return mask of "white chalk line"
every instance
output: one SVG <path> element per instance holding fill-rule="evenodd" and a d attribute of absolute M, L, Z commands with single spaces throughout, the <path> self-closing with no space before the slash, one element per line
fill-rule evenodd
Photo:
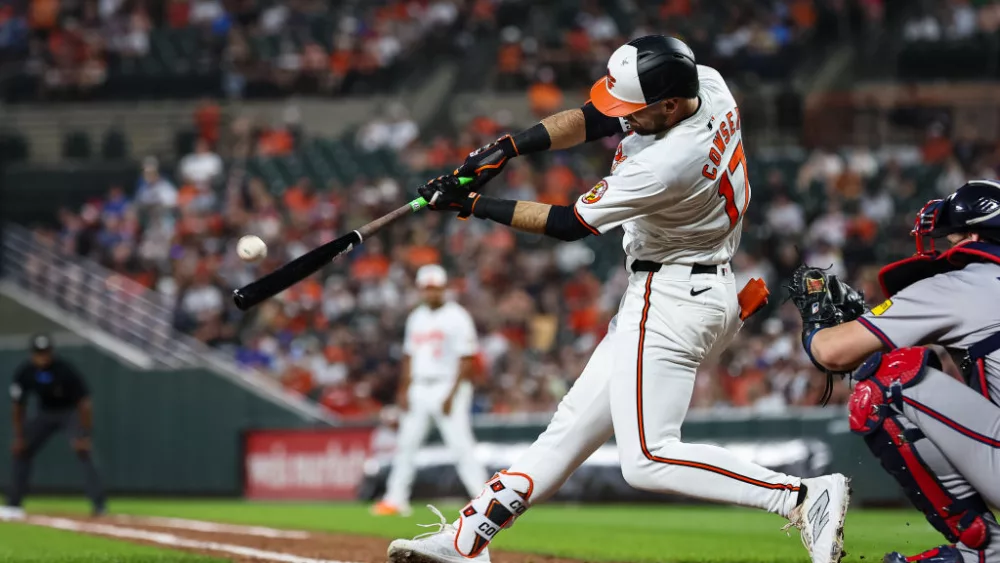
<path fill-rule="evenodd" d="M 153 532 L 113 525 L 81 522 L 62 518 L 34 516 L 26 518 L 25 523 L 57 529 L 128 539 L 147 541 L 171 547 L 205 550 L 286 563 L 353 563 L 341 561 L 317 559 L 223 543 L 193 540 L 162 532 Z"/>
<path fill-rule="evenodd" d="M 283 530 L 259 526 L 239 525 L 169 517 L 117 515 L 112 518 L 119 523 L 138 525 L 147 525 L 203 532 L 218 533 L 229 533 L 239 535 L 246 535 L 270 538 L 299 539 L 306 539 L 310 537 L 310 532 L 298 530 Z"/>

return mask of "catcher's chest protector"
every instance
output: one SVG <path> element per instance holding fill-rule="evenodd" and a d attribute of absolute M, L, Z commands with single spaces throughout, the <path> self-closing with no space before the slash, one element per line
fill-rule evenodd
<path fill-rule="evenodd" d="M 885 297 L 889 298 L 906 287 L 918 281 L 938 274 L 961 269 L 971 262 L 992 262 L 1000 264 L 1000 246 L 984 242 L 978 241 L 965 243 L 943 252 L 937 252 L 930 254 L 918 254 L 887 265 L 879 271 L 879 281 Z"/>
<path fill-rule="evenodd" d="M 879 278 L 882 289 L 887 298 L 916 282 L 938 274 L 961 269 L 971 262 L 991 262 L 1000 264 L 1000 246 L 984 242 L 969 242 L 940 253 L 921 254 L 887 265 L 880 271 Z M 1000 332 L 995 334 L 969 347 L 960 365 L 963 377 L 968 385 L 995 403 L 1000 399 L 990 395 L 987 378 L 985 357 L 1000 348 Z"/>

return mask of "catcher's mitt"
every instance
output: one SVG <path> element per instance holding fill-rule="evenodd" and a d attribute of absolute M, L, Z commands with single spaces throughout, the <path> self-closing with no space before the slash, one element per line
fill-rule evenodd
<path fill-rule="evenodd" d="M 816 362 L 809 350 L 809 346 L 812 335 L 819 330 L 854 320 L 864 313 L 866 309 L 863 293 L 852 288 L 833 275 L 828 275 L 821 269 L 802 264 L 793 272 L 791 283 L 786 287 L 790 294 L 790 298 L 798 309 L 803 321 L 802 343 L 814 365 L 828 376 L 827 385 L 823 398 L 824 405 L 832 393 L 832 376 L 847 373 L 832 371 Z"/>

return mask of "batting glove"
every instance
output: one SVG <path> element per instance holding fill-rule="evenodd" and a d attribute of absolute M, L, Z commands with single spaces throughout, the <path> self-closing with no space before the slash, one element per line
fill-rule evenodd
<path fill-rule="evenodd" d="M 499 174 L 508 161 L 519 154 L 511 135 L 506 135 L 493 142 L 472 152 L 455 172 L 456 176 L 475 178 L 467 187 L 471 189 L 477 189 Z"/>
<path fill-rule="evenodd" d="M 444 175 L 434 179 L 421 186 L 417 191 L 427 202 L 430 209 L 438 211 L 457 211 L 460 218 L 467 218 L 471 213 L 476 194 L 468 189 L 469 184 L 462 186 L 458 177 L 451 175 Z"/>

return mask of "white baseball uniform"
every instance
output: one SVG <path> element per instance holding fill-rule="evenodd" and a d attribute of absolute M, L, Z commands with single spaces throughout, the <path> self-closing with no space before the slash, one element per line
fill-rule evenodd
<path fill-rule="evenodd" d="M 721 447 L 681 443 L 681 428 L 692 394 L 697 368 L 705 359 L 723 352 L 741 326 L 737 290 L 729 261 L 739 245 L 743 215 L 750 198 L 738 106 L 720 74 L 713 69 L 699 65 L 700 104 L 695 113 L 666 132 L 655 135 L 630 134 L 622 140 L 609 175 L 576 202 L 576 213 L 596 234 L 623 227 L 629 285 L 608 335 L 598 346 L 580 378 L 564 398 L 547 430 L 509 472 L 526 474 L 533 482 L 532 503 L 546 498 L 600 445 L 615 435 L 625 480 L 636 488 L 760 508 L 786 516 L 796 504 L 799 479 L 744 461 Z"/>
<path fill-rule="evenodd" d="M 561 402 L 547 429 L 510 469 L 488 483 L 488 487 L 462 511 L 455 546 L 464 555 L 479 554 L 500 527 L 490 514 L 500 504 L 503 516 L 523 513 L 525 500 L 532 505 L 549 497 L 587 457 L 614 435 L 625 480 L 635 488 L 763 509 L 788 517 L 797 502 L 800 479 L 745 461 L 722 447 L 681 443 L 681 426 L 688 409 L 698 366 L 706 359 L 725 350 L 740 327 L 738 289 L 729 262 L 739 245 L 742 218 L 750 197 L 741 133 L 740 112 L 721 75 L 713 69 L 698 65 L 700 105 L 694 114 L 665 132 L 653 135 L 628 134 L 621 142 L 609 175 L 576 202 L 575 213 L 596 234 L 622 226 L 629 282 L 617 315 L 578 380 Z"/>
<path fill-rule="evenodd" d="M 470 414 L 473 395 L 472 384 L 467 381 L 460 383 L 453 399 L 449 416 L 442 413 L 442 405 L 458 379 L 461 359 L 477 354 L 478 345 L 476 331 L 471 316 L 460 304 L 447 302 L 434 310 L 424 303 L 411 312 L 406 323 L 404 341 L 404 352 L 410 359 L 410 383 L 407 395 L 409 410 L 401 416 L 396 452 L 388 480 L 385 501 L 397 507 L 408 508 L 415 469 L 415 456 L 425 439 L 431 420 L 435 423 L 446 445 L 452 452 L 459 478 L 471 495 L 476 494 L 488 477 L 484 468 L 474 458 L 472 454 L 475 444 L 471 426 Z"/>

